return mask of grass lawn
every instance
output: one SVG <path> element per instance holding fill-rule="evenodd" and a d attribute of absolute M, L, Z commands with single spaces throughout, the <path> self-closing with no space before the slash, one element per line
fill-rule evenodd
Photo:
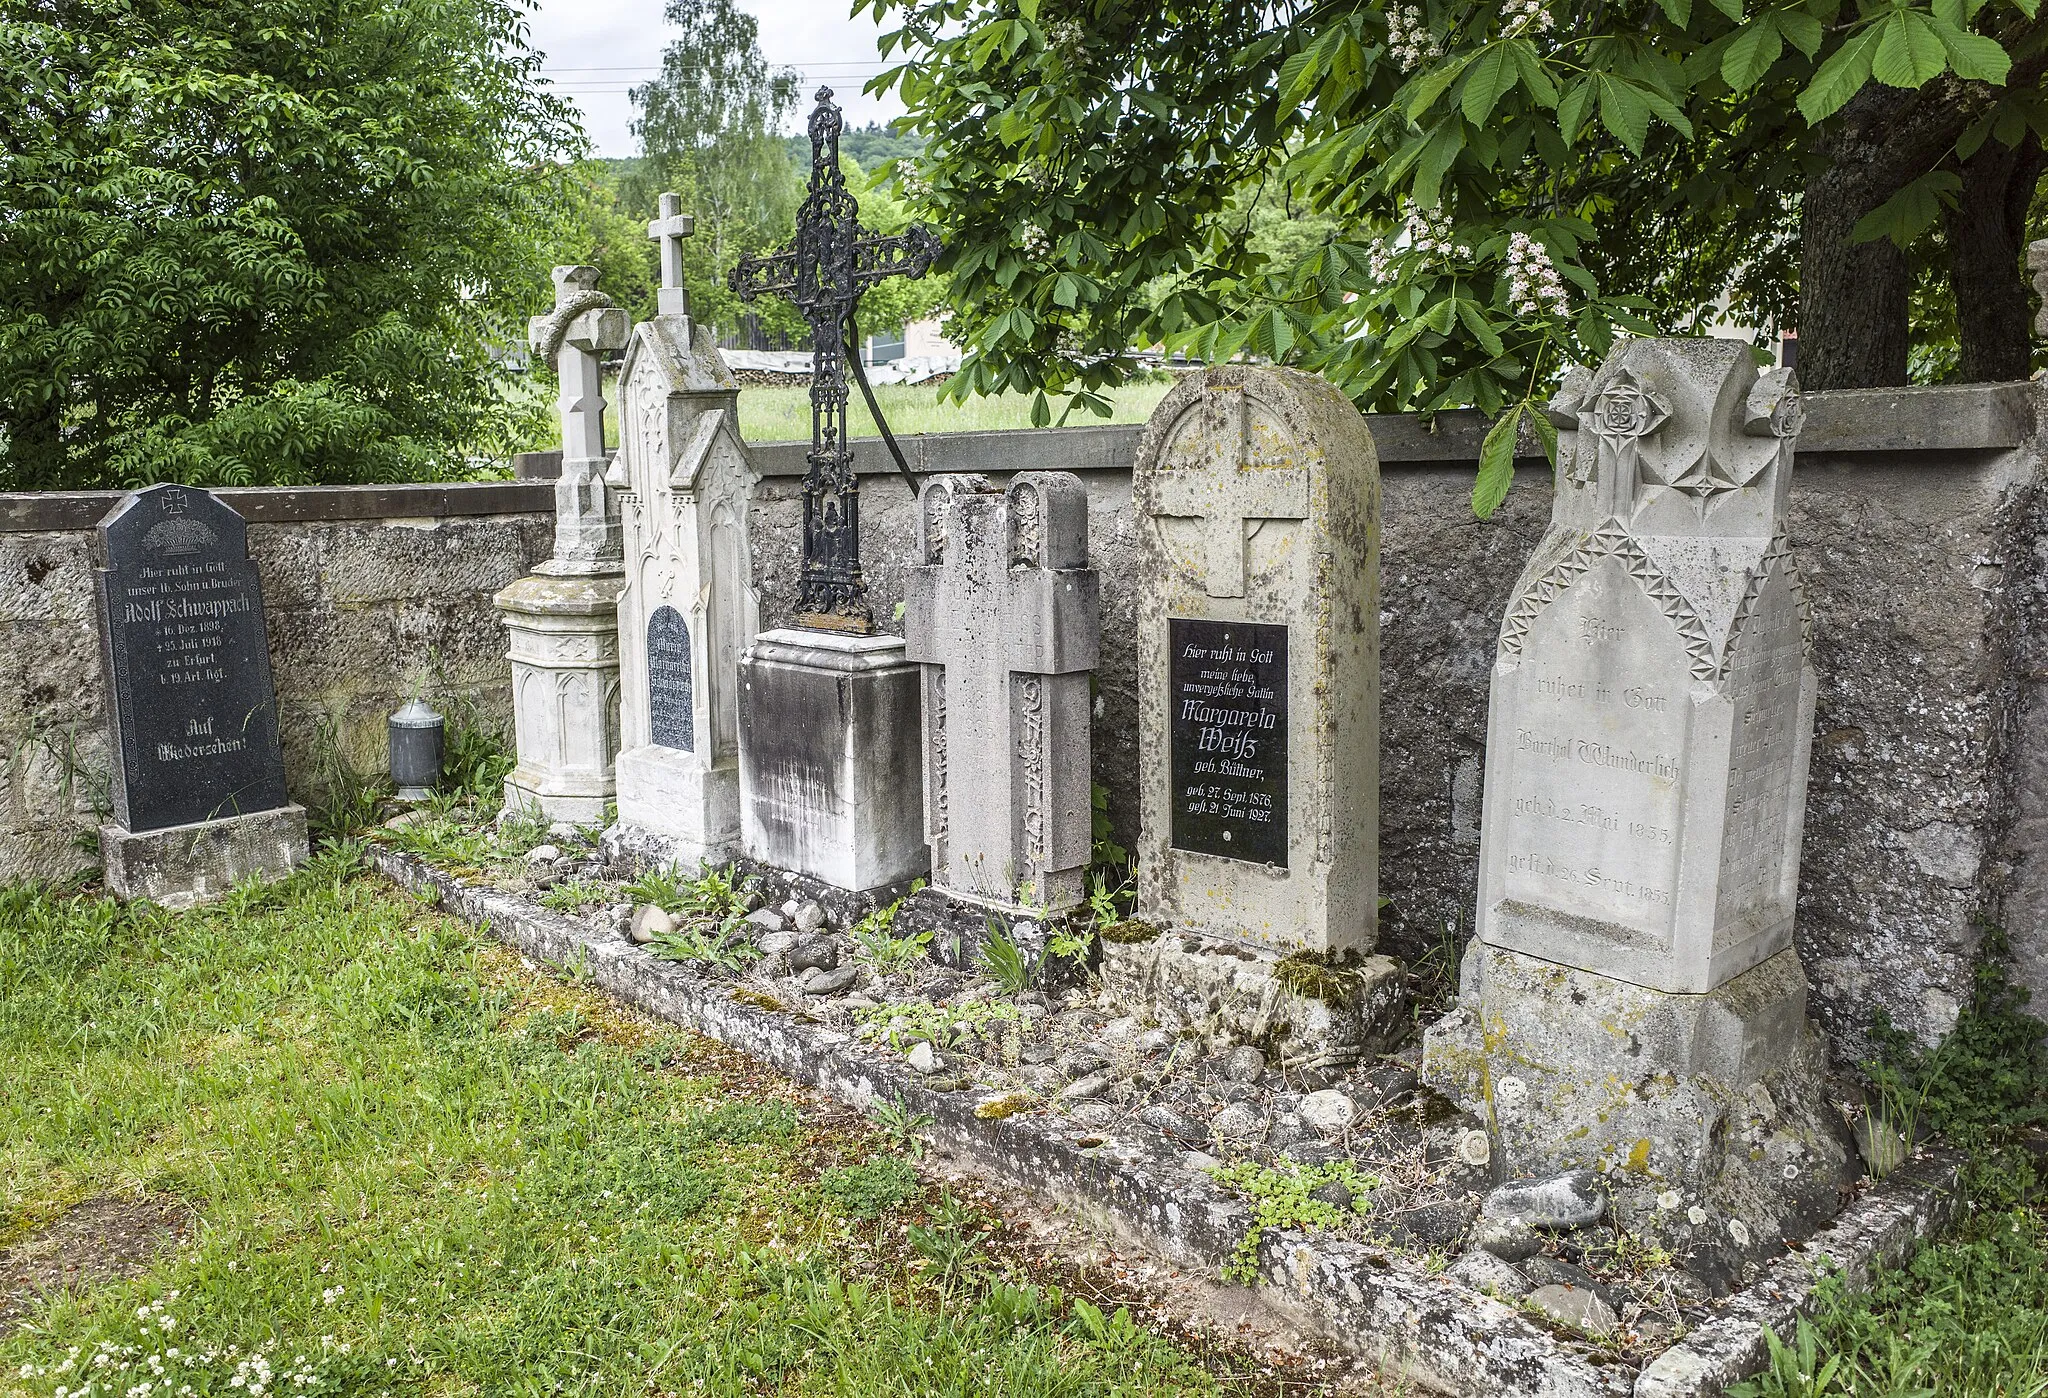
<path fill-rule="evenodd" d="M 923 433 L 1031 428 L 1031 395 L 1009 393 L 957 403 L 939 401 L 940 386 L 878 385 L 874 391 L 893 432 L 900 436 Z M 812 429 L 808 386 L 746 387 L 740 393 L 740 424 L 743 437 L 750 442 L 809 440 Z M 1164 379 L 1129 384 L 1106 392 L 1115 412 L 1106 420 L 1077 407 L 1064 425 L 1077 426 L 1106 423 L 1142 423 L 1173 385 Z M 856 388 L 849 406 L 849 430 L 854 437 L 878 436 L 864 401 Z M 1061 400 L 1052 400 L 1056 423 Z"/>
<path fill-rule="evenodd" d="M 849 1114 L 824 1109 L 712 1044 L 668 1030 L 520 959 L 360 870 L 352 847 L 331 847 L 291 881 L 185 916 L 19 887 L 0 888 L 0 1250 L 0 1342 L 0 1395 L 429 1394 L 1159 1394 L 1220 1391 L 1214 1369 L 1129 1320 L 991 1260 L 1004 1253 L 975 1208 L 923 1186 L 883 1137 Z M 85 1279 L 7 1309 L 20 1263 L 69 1245 Z M 122 1251 L 125 1228 L 135 1261 L 93 1280 L 90 1267 Z"/>

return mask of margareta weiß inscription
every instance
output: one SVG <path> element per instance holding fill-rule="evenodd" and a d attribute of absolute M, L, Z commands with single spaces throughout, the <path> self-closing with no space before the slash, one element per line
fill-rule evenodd
<path fill-rule="evenodd" d="M 1174 619 L 1168 624 L 1172 666 L 1170 693 L 1176 706 L 1170 723 L 1175 799 L 1172 828 L 1173 848 L 1286 867 L 1287 861 L 1287 627 L 1249 623 L 1233 624 Z"/>

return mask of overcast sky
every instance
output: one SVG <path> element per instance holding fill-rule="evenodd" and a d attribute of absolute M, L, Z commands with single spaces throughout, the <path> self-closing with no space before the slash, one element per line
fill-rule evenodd
<path fill-rule="evenodd" d="M 580 106 L 596 155 L 627 156 L 639 153 L 629 127 L 633 112 L 627 89 L 656 75 L 670 32 L 663 20 L 664 0 L 535 0 L 530 29 L 534 48 L 545 55 L 543 74 Z M 876 48 L 880 28 L 869 12 L 857 19 L 847 17 L 852 0 L 736 0 L 740 7 L 760 19 L 762 52 L 771 63 L 796 67 L 804 74 L 804 97 L 793 130 L 798 130 L 818 85 L 829 85 L 852 126 L 888 120 L 904 110 L 893 95 L 881 101 L 860 94 L 865 81 L 885 66 Z"/>

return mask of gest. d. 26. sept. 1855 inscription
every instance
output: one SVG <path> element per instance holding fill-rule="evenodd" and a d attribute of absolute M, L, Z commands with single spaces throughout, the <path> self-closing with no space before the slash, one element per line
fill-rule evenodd
<path fill-rule="evenodd" d="M 1177 619 L 1170 619 L 1169 725 L 1173 781 L 1171 844 L 1174 848 L 1259 863 L 1287 866 L 1288 720 L 1287 699 L 1288 629 L 1283 625 Z"/>

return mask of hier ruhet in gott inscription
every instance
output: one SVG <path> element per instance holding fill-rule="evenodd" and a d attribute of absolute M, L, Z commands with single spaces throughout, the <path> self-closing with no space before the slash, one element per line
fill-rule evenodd
<path fill-rule="evenodd" d="M 694 693 L 691 645 L 687 623 L 676 609 L 663 605 L 651 615 L 648 626 L 647 665 L 651 741 L 657 746 L 682 751 L 694 751 Z"/>
<path fill-rule="evenodd" d="M 1174 794 L 1171 841 L 1174 848 L 1286 868 L 1288 861 L 1287 813 L 1288 745 L 1287 699 L 1288 627 L 1279 625 L 1170 618 L 1169 723 Z"/>
<path fill-rule="evenodd" d="M 147 831 L 283 807 L 287 803 L 264 611 L 257 571 L 248 556 L 245 521 L 205 490 L 162 484 L 127 496 L 97 526 L 95 588 L 101 624 L 102 651 L 117 744 L 112 791 L 115 819 L 130 832 Z"/>

